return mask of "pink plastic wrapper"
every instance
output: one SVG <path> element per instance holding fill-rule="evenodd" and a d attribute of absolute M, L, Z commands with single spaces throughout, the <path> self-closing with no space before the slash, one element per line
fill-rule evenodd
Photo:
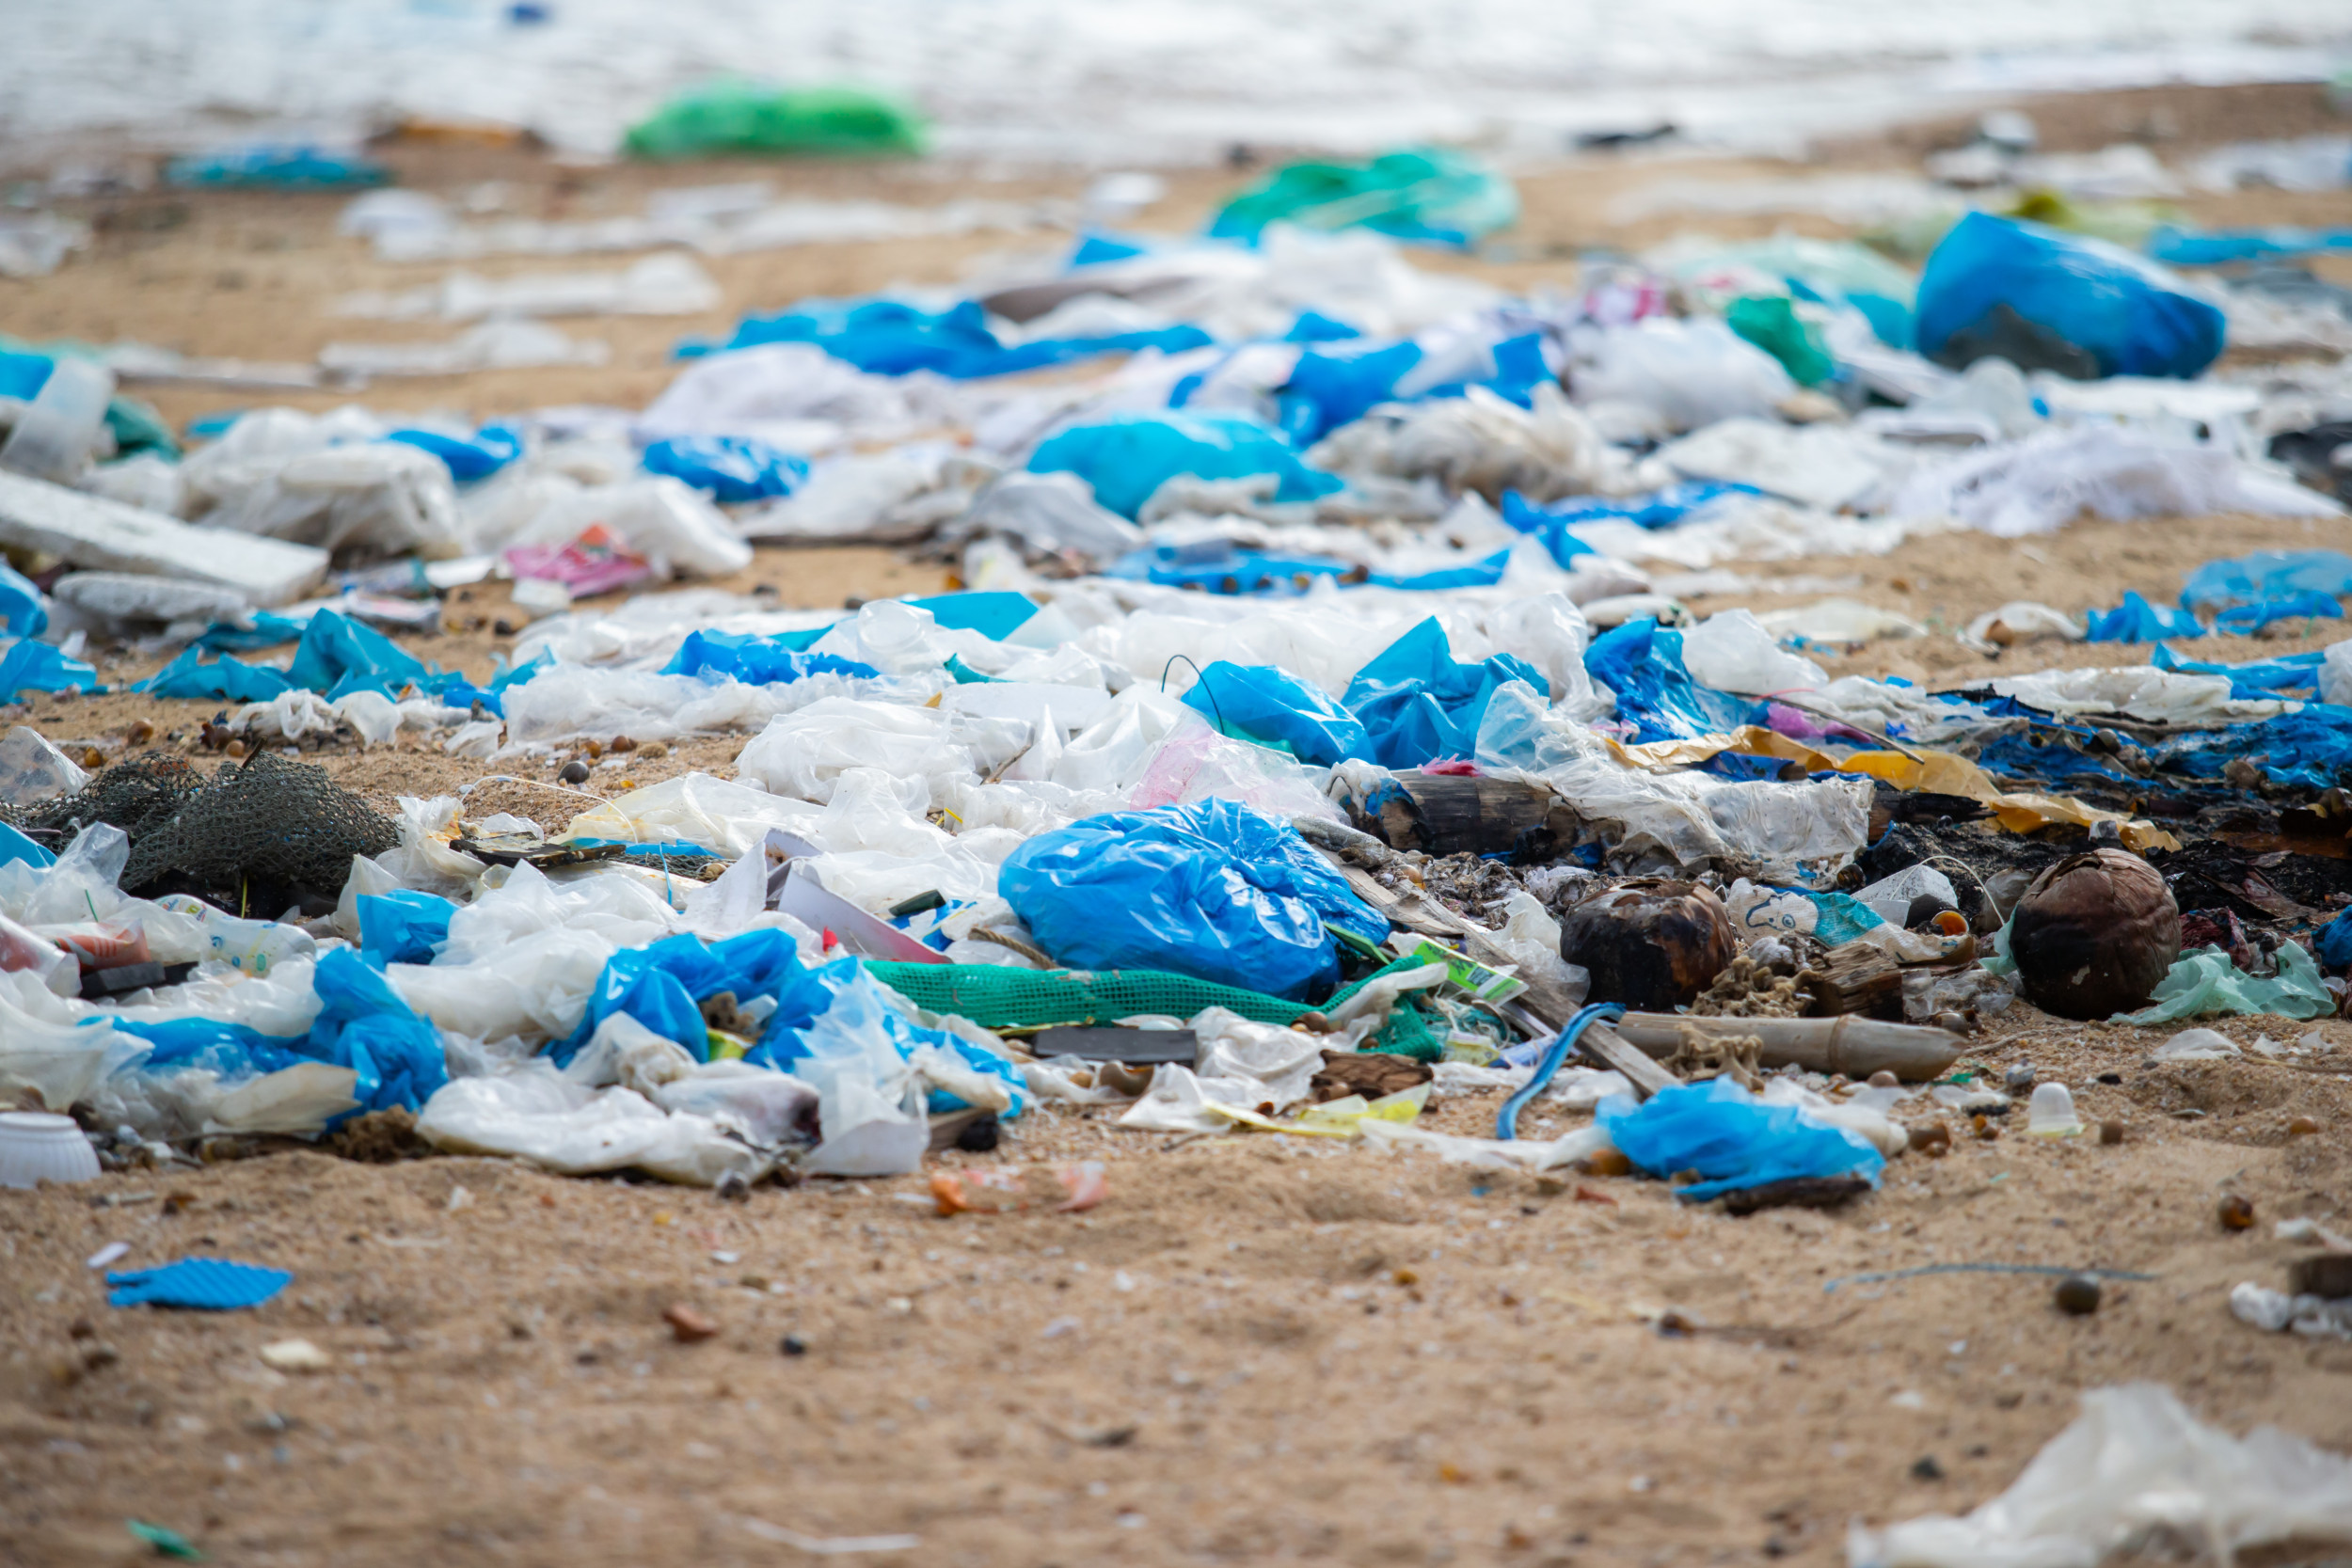
<path fill-rule="evenodd" d="M 94 921 L 55 928 L 55 939 L 72 954 L 84 969 L 104 970 L 151 961 L 150 945 L 142 925 L 135 922 L 117 926 Z"/>
<path fill-rule="evenodd" d="M 1316 816 L 1344 822 L 1344 815 L 1315 787 L 1313 771 L 1285 754 L 1223 736 L 1195 714 L 1181 721 L 1153 752 L 1128 800 L 1129 808 L 1142 810 L 1214 797 L 1237 800 L 1277 816 Z"/>
<path fill-rule="evenodd" d="M 551 579 L 564 583 L 575 595 L 591 596 L 642 580 L 652 575 L 648 560 L 633 551 L 622 535 L 599 522 L 564 546 L 534 545 L 514 546 L 504 556 L 516 578 Z"/>

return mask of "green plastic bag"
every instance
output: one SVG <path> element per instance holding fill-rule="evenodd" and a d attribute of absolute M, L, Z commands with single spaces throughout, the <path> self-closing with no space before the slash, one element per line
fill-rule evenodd
<path fill-rule="evenodd" d="M 682 92 L 626 133 L 625 150 L 641 158 L 673 158 L 743 153 L 901 154 L 922 152 L 928 138 L 928 125 L 914 110 L 884 95 L 853 87 L 786 87 L 741 79 L 722 79 Z"/>
<path fill-rule="evenodd" d="M 1304 162 L 1287 165 L 1231 200 L 1211 224 L 1210 236 L 1254 242 L 1267 225 L 1280 221 L 1325 231 L 1361 226 L 1397 238 L 1463 247 L 1517 221 L 1520 204 L 1509 181 L 1470 157 L 1445 150 L 1423 148 L 1387 153 L 1363 164 Z"/>
<path fill-rule="evenodd" d="M 1799 317 L 1791 301 L 1785 297 L 1756 295 L 1734 300 L 1725 312 L 1725 322 L 1736 334 L 1773 356 L 1800 385 L 1810 387 L 1829 379 L 1836 368 L 1817 329 Z"/>
<path fill-rule="evenodd" d="M 2153 1006 L 2136 1012 L 2118 1015 L 2113 1022 L 2147 1025 L 2216 1015 L 2274 1014 L 2302 1021 L 2334 1013 L 2337 1003 L 2323 982 L 2317 964 L 2299 942 L 2283 942 L 2277 951 L 2278 974 L 2271 978 L 2254 977 L 2236 968 L 2223 949 L 2210 946 L 2193 950 L 2178 958 L 2153 993 Z"/>

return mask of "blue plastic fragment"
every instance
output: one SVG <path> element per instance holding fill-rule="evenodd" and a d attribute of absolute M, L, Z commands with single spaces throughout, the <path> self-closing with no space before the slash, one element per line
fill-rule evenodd
<path fill-rule="evenodd" d="M 1479 727 L 1495 691 L 1511 680 L 1524 681 L 1538 691 L 1549 691 L 1549 680 L 1530 663 L 1515 655 L 1501 652 L 1474 664 L 1455 661 L 1441 623 L 1434 615 L 1406 631 L 1359 670 L 1340 700 L 1361 721 L 1372 742 L 1374 760 L 1391 768 L 1416 768 L 1441 758 L 1470 758 L 1474 752 Z"/>
<path fill-rule="evenodd" d="M 1337 477 L 1308 467 L 1279 433 L 1245 415 L 1171 411 L 1119 414 L 1060 431 L 1040 445 L 1026 466 L 1034 472 L 1070 471 L 1089 481 L 1100 504 L 1132 520 L 1165 480 L 1183 474 L 1210 480 L 1271 475 L 1277 479 L 1276 501 L 1312 500 L 1343 487 Z"/>
<path fill-rule="evenodd" d="M 1199 672 L 1198 680 L 1181 700 L 1217 726 L 1221 733 L 1284 751 L 1318 768 L 1371 753 L 1371 740 L 1361 721 L 1318 688 L 1277 667 L 1216 660 Z"/>
<path fill-rule="evenodd" d="M 2168 639 L 2197 639 L 2206 635 L 2204 626 L 2186 610 L 2160 610 L 2136 591 L 2126 591 L 2122 606 L 2110 611 L 2092 610 L 2086 614 L 2088 642 L 2158 642 Z"/>
<path fill-rule="evenodd" d="M 0 657 L 0 702 L 12 701 L 26 691 L 56 692 L 75 689 L 88 694 L 104 690 L 92 664 L 66 657 L 57 647 L 28 637 L 13 641 Z"/>
<path fill-rule="evenodd" d="M 2352 555 L 2333 550 L 2317 549 L 2297 551 L 2261 551 L 2205 562 L 2188 577 L 2180 596 L 2181 605 L 2188 609 L 2214 608 L 2279 600 L 2308 593 L 2335 597 L 2352 594 Z"/>
<path fill-rule="evenodd" d="M 721 503 L 738 504 L 789 496 L 807 479 L 808 463 L 765 442 L 743 436 L 708 436 L 673 437 L 650 443 L 642 455 L 642 464 L 648 472 L 677 478 Z"/>
<path fill-rule="evenodd" d="M 207 1310 L 234 1310 L 261 1306 L 278 1295 L 294 1279 L 291 1271 L 194 1256 L 154 1268 L 107 1273 L 106 1283 L 112 1288 L 108 1302 L 117 1308 L 141 1305 Z"/>
<path fill-rule="evenodd" d="M 416 447 L 441 459 L 458 483 L 472 483 L 490 477 L 522 455 L 522 441 L 517 434 L 502 425 L 485 426 L 470 437 L 417 428 L 397 429 L 384 437 L 385 441 Z"/>
<path fill-rule="evenodd" d="M 1877 1149 L 1853 1132 L 1806 1120 L 1793 1105 L 1767 1105 L 1734 1080 L 1721 1077 L 1705 1083 L 1669 1085 L 1640 1105 L 1625 1095 L 1602 1100 L 1595 1115 L 1617 1148 L 1638 1168 L 1660 1179 L 1694 1169 L 1706 1180 L 1678 1191 L 1686 1200 L 1703 1201 L 1730 1191 L 1795 1179 L 1857 1175 L 1876 1185 L 1885 1162 Z"/>

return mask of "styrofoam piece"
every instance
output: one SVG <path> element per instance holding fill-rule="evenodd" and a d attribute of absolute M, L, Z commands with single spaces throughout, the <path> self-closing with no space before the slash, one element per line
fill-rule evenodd
<path fill-rule="evenodd" d="M 324 581 L 329 559 L 326 550 L 230 531 L 197 527 L 151 512 L 14 474 L 0 472 L 0 545 L 48 553 L 84 569 L 176 578 L 230 586 L 260 606 L 278 606 L 304 596 Z"/>

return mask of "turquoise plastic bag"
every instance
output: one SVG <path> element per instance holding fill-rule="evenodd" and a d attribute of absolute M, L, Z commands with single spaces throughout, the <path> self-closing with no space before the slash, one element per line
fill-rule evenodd
<path fill-rule="evenodd" d="M 2113 1022 L 2145 1025 L 2218 1015 L 2275 1014 L 2299 1021 L 2334 1014 L 2337 1001 L 2324 984 L 2316 962 L 2299 942 L 2282 942 L 2277 952 L 2278 975 L 2268 978 L 2250 975 L 2236 968 L 2226 952 L 2217 947 L 2199 948 L 2179 958 L 2152 994 L 2152 1006 L 2137 1012 L 2118 1015 Z"/>
<path fill-rule="evenodd" d="M 1284 501 L 1312 500 L 1343 487 L 1339 478 L 1308 467 L 1278 432 L 1241 415 L 1172 412 L 1124 414 L 1066 429 L 1043 441 L 1027 466 L 1032 472 L 1072 471 L 1089 482 L 1099 503 L 1131 521 L 1165 480 L 1185 474 L 1215 480 L 1270 474 L 1279 480 L 1275 499 Z"/>

